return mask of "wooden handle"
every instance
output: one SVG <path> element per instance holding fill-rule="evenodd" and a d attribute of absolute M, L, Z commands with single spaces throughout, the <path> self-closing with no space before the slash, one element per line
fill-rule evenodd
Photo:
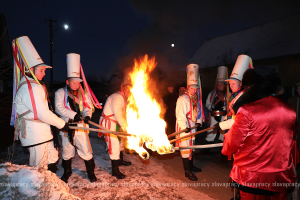
<path fill-rule="evenodd" d="M 83 130 L 87 130 L 95 132 L 109 133 L 117 135 L 130 136 L 134 136 L 134 135 L 122 132 L 117 132 L 109 130 L 104 130 L 91 128 L 81 127 L 69 126 L 70 129 Z"/>
<path fill-rule="evenodd" d="M 184 129 L 173 133 L 169 135 L 168 134 L 168 138 L 170 138 L 176 135 L 184 132 L 188 130 L 186 129 Z M 196 125 L 192 127 L 191 126 L 191 130 L 198 127 L 198 125 Z"/>
<path fill-rule="evenodd" d="M 170 141 L 170 143 L 172 143 L 179 140 L 192 136 L 197 134 L 205 132 L 214 128 L 215 127 L 212 127 L 205 129 L 191 134 L 178 138 L 175 139 Z"/>

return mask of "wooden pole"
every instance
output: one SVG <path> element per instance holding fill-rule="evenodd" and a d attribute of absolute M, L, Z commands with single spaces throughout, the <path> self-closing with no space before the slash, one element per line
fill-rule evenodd
<path fill-rule="evenodd" d="M 223 143 L 218 143 L 214 144 L 200 145 L 187 146 L 179 147 L 174 147 L 175 150 L 188 149 L 198 149 L 207 148 L 222 147 L 223 145 Z"/>
<path fill-rule="evenodd" d="M 97 127 L 101 129 L 108 130 L 110 130 L 106 128 L 101 126 L 100 125 L 93 122 L 89 120 L 88 123 Z"/>
<path fill-rule="evenodd" d="M 171 140 L 170 143 L 172 143 L 179 140 L 192 136 L 197 134 L 205 132 L 214 128 L 215 127 L 212 127 L 205 129 L 188 135 L 186 135 L 185 136 L 175 139 Z"/>
<path fill-rule="evenodd" d="M 134 135 L 122 132 L 117 132 L 108 130 L 104 130 L 91 128 L 81 127 L 69 126 L 70 129 L 83 130 L 87 130 L 95 132 L 110 133 L 116 135 L 130 136 L 134 136 Z"/>
<path fill-rule="evenodd" d="M 176 135 L 184 132 L 188 130 L 186 129 L 184 129 L 173 133 L 169 135 L 168 134 L 168 138 L 170 138 Z M 191 126 L 191 130 L 198 127 L 198 125 L 196 125 L 192 127 Z"/>
<path fill-rule="evenodd" d="M 88 123 L 97 127 L 104 130 L 110 131 L 112 130 L 110 130 L 95 123 L 89 120 Z M 121 132 L 111 131 L 117 134 L 119 133 L 124 134 L 122 133 L 127 134 L 129 134 L 125 132 Z M 100 132 L 102 132 L 101 130 Z"/>

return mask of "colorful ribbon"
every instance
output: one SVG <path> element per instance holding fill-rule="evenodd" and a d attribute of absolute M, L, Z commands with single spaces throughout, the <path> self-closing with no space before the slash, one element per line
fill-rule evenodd
<path fill-rule="evenodd" d="M 203 110 L 202 99 L 202 88 L 201 83 L 200 74 L 198 75 L 198 79 L 199 89 L 197 91 L 198 96 L 198 100 L 200 108 L 199 109 L 200 111 L 197 117 L 197 119 L 200 119 L 202 117 L 203 122 L 205 122 L 205 118 Z"/>
<path fill-rule="evenodd" d="M 86 80 L 82 66 L 83 65 L 80 65 L 81 71 L 81 75 L 83 80 L 85 91 L 88 96 L 92 102 L 93 106 L 94 106 L 93 109 L 94 111 L 94 107 L 99 108 L 97 109 L 102 109 L 102 107 L 100 103 L 99 102 L 91 89 Z"/>
<path fill-rule="evenodd" d="M 18 44 L 18 41 L 15 39 L 12 44 L 13 49 L 14 63 L 14 80 L 13 97 L 13 101 L 11 119 L 10 125 L 14 125 L 16 117 L 16 113 L 14 105 L 14 98 L 17 92 L 20 81 L 22 77 L 20 72 L 21 70 L 23 77 L 24 75 L 26 79 L 32 105 L 34 116 L 34 120 L 38 120 L 37 112 L 36 107 L 35 101 L 32 89 L 32 87 L 29 80 L 28 79 L 25 74 L 25 67 L 23 63 L 27 64 L 26 63 L 26 61 L 24 57 L 23 56 Z M 28 65 L 27 66 L 27 67 L 35 79 L 37 79 L 36 78 L 30 69 Z M 21 59 L 19 55 L 21 55 L 21 57 L 24 59 Z M 23 71 L 22 67 L 24 67 L 24 69 Z"/>

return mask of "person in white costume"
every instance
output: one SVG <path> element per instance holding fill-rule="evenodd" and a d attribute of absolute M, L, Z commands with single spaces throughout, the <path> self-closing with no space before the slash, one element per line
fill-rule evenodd
<path fill-rule="evenodd" d="M 232 108 L 234 104 L 243 93 L 242 88 L 242 83 L 243 75 L 247 69 L 252 68 L 253 68 L 252 60 L 250 56 L 244 55 L 239 55 L 236 62 L 232 72 L 230 78 L 225 81 L 229 82 L 232 92 L 229 98 L 229 103 L 227 107 L 227 114 L 225 117 L 224 121 L 220 122 L 215 125 L 215 131 L 218 130 L 226 130 L 230 129 L 234 122 L 234 114 Z"/>
<path fill-rule="evenodd" d="M 116 92 L 109 96 L 104 106 L 102 116 L 100 117 L 99 124 L 104 127 L 110 130 L 119 132 L 126 127 L 126 111 L 127 99 L 130 93 L 130 89 L 131 81 L 129 75 L 131 68 L 126 68 L 124 72 L 124 79 L 120 91 Z M 112 168 L 112 175 L 119 179 L 124 179 L 125 175 L 119 171 L 119 166 L 122 165 L 126 166 L 131 165 L 131 162 L 124 161 L 123 157 L 123 153 L 124 147 L 123 143 L 119 137 L 113 134 L 105 134 L 105 139 L 108 149 L 109 155 L 111 160 Z M 103 136 L 100 133 L 99 136 Z"/>
<path fill-rule="evenodd" d="M 176 136 L 180 137 L 196 132 L 196 128 L 192 129 L 190 128 L 198 124 L 200 127 L 202 123 L 202 115 L 200 118 L 200 107 L 197 96 L 196 92 L 199 87 L 198 80 L 198 74 L 199 66 L 196 64 L 189 64 L 187 67 L 187 92 L 181 95 L 178 99 L 176 105 L 176 131 L 181 131 L 179 130 L 187 129 L 187 131 Z M 193 181 L 197 181 L 199 179 L 191 171 L 198 172 L 203 171 L 199 168 L 198 168 L 193 165 L 193 160 L 192 149 L 186 150 L 180 150 L 181 156 L 182 156 L 183 164 L 185 172 L 185 176 L 189 179 Z M 189 146 L 194 145 L 195 139 L 195 135 L 190 137 L 186 138 L 176 142 L 176 146 Z"/>
<path fill-rule="evenodd" d="M 83 92 L 81 92 L 82 97 L 79 93 L 80 87 L 80 83 L 82 80 L 80 77 L 80 54 L 71 53 L 67 55 L 67 75 L 66 86 L 57 90 L 55 94 L 55 109 L 56 113 L 62 117 L 66 122 L 76 122 L 78 127 L 89 127 L 88 122 L 91 118 L 93 110 L 92 104 L 88 96 Z M 88 131 L 80 130 L 71 130 L 67 132 L 65 131 L 60 131 L 60 135 L 62 140 L 62 145 L 63 149 L 62 156 L 62 165 L 64 169 L 64 174 L 60 179 L 67 183 L 69 178 L 72 173 L 72 167 L 71 169 L 72 160 L 75 156 L 75 148 L 79 156 L 83 159 L 85 163 L 88 176 L 90 182 L 94 182 L 98 180 L 94 174 L 95 164 L 93 157 L 92 150 L 90 143 Z M 80 101 L 82 101 L 82 106 L 80 106 Z"/>
<path fill-rule="evenodd" d="M 221 67 L 218 67 L 218 73 L 216 86 L 214 90 L 210 92 L 207 98 L 206 102 L 206 106 L 210 112 L 210 119 L 209 127 L 212 127 L 219 122 L 224 121 L 224 118 L 226 114 L 227 102 L 226 80 L 227 78 L 227 67 L 223 66 L 219 66 Z M 210 130 L 208 132 L 207 130 L 206 142 L 209 143 L 220 142 L 224 141 L 224 134 L 222 131 Z M 219 113 L 215 113 L 214 111 L 220 111 Z M 218 137 L 216 136 L 219 135 Z"/>
<path fill-rule="evenodd" d="M 16 136 L 20 139 L 22 146 L 28 148 L 30 153 L 29 165 L 33 167 L 39 167 L 47 169 L 55 173 L 56 171 L 56 164 L 58 160 L 58 152 L 54 145 L 50 125 L 57 127 L 58 129 L 69 130 L 68 124 L 62 119 L 56 116 L 48 107 L 48 95 L 46 87 L 42 80 L 45 75 L 46 68 L 52 68 L 49 66 L 44 64 L 42 60 L 28 37 L 26 35 L 15 39 L 15 43 L 21 56 L 21 59 L 25 66 L 26 70 L 25 76 L 22 77 L 16 94 L 14 98 L 14 105 L 17 116 L 15 124 L 15 129 Z M 15 56 L 14 54 L 15 62 L 19 62 Z"/>

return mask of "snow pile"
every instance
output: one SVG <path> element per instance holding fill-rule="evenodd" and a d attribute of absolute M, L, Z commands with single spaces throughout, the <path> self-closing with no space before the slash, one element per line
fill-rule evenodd
<path fill-rule="evenodd" d="M 90 134 L 90 138 L 93 149 L 93 153 L 96 165 L 95 174 L 98 180 L 94 183 L 90 183 L 87 177 L 85 166 L 83 160 L 81 160 L 78 154 L 72 162 L 72 169 L 73 173 L 68 182 L 72 194 L 86 200 L 93 199 L 152 199 L 150 200 L 157 199 L 199 199 L 212 200 L 212 198 L 207 195 L 192 189 L 197 186 L 192 185 L 201 183 L 197 182 L 191 183 L 187 178 L 187 182 L 180 181 L 164 170 L 163 166 L 152 159 L 144 161 L 138 155 L 130 154 L 124 154 L 124 159 L 133 163 L 129 166 L 120 166 L 120 171 L 126 175 L 126 178 L 121 180 L 111 176 L 111 162 L 108 154 L 106 150 L 106 145 L 104 140 L 96 137 L 92 134 Z M 60 170 L 56 173 L 60 178 L 63 173 L 63 169 L 59 166 Z M 181 165 L 183 163 L 177 163 Z"/>
<path fill-rule="evenodd" d="M 69 187 L 54 174 L 49 171 L 44 169 L 31 167 L 24 165 L 17 165 L 7 162 L 0 165 L 0 199 L 63 199 L 80 199 L 70 193 Z"/>

